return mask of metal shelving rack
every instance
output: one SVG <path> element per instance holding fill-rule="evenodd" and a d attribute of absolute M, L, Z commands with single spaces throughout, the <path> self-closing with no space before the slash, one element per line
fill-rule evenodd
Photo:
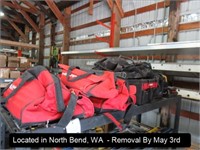
<path fill-rule="evenodd" d="M 73 51 L 64 51 L 60 53 L 63 55 L 94 55 L 97 53 L 101 53 L 111 55 L 139 55 L 156 55 L 154 54 L 165 55 L 163 54 L 172 55 L 180 54 L 184 55 L 193 54 L 199 55 L 200 45 L 200 41 L 187 41 L 185 42 L 172 42 L 155 44 L 151 44 L 144 46 L 131 47 L 123 48 L 107 48 L 95 50 Z"/>
<path fill-rule="evenodd" d="M 113 112 L 109 112 L 118 120 L 124 119 L 124 122 L 128 124 L 133 116 L 136 116 L 149 111 L 160 108 L 167 105 L 172 105 L 176 107 L 175 117 L 174 124 L 174 132 L 178 132 L 180 115 L 181 103 L 181 96 L 171 96 L 173 97 L 169 97 L 158 99 L 160 100 L 155 100 L 151 103 L 145 104 L 140 106 L 134 105 L 130 105 L 132 106 L 128 108 L 126 112 L 117 111 Z M 32 133 L 66 133 L 66 132 L 63 128 L 56 126 L 56 123 L 51 125 L 50 124 L 48 128 L 40 128 L 33 130 L 19 130 L 14 122 L 7 112 L 4 108 L 0 107 L 0 116 L 8 129 L 10 133 L 19 133 L 23 132 Z M 94 128 L 98 126 L 102 126 L 111 123 L 111 120 L 106 117 L 102 114 L 101 114 L 85 119 L 80 119 L 81 132 L 83 132 Z"/>
<path fill-rule="evenodd" d="M 161 43 L 155 44 L 151 44 L 144 46 L 129 47 L 123 48 L 107 48 L 95 50 L 91 50 L 71 51 L 64 51 L 60 54 L 65 55 L 73 57 L 76 56 L 81 58 L 83 55 L 83 59 L 86 56 L 91 56 L 99 54 L 103 54 L 106 56 L 119 56 L 117 55 L 130 56 L 136 58 L 138 57 L 136 56 L 146 56 L 150 58 L 154 59 L 154 56 L 158 55 L 162 56 L 166 55 L 166 56 L 170 55 L 173 56 L 180 55 L 184 56 L 193 55 L 199 56 L 200 54 L 200 41 L 198 40 L 199 41 L 195 41 L 173 42 Z M 189 63 L 184 63 L 170 62 L 161 61 L 158 63 L 156 63 L 152 61 L 151 65 L 154 70 L 158 70 L 163 72 L 163 74 L 166 74 L 172 76 L 176 76 L 195 77 L 199 77 L 200 72 L 200 68 L 198 67 L 200 64 L 196 62 L 196 63 L 192 64 L 191 62 Z M 187 94 L 188 96 L 189 94 L 191 99 L 199 100 L 199 91 L 195 90 L 195 91 L 179 88 L 179 94 L 183 95 L 186 98 L 188 98 Z"/>

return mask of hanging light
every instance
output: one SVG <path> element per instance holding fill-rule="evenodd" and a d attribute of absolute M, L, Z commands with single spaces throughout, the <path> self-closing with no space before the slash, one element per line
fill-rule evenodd
<path fill-rule="evenodd" d="M 0 13 L 0 17 L 4 16 L 4 14 L 1 10 Z"/>

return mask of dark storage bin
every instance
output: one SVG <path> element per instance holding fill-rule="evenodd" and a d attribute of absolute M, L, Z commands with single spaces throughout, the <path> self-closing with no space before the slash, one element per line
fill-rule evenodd
<path fill-rule="evenodd" d="M 127 83 L 130 85 L 135 85 L 137 89 L 136 96 L 136 104 L 138 105 L 142 105 L 148 103 L 149 103 L 153 100 L 154 94 L 159 85 L 158 84 L 157 80 L 155 79 L 127 79 Z"/>

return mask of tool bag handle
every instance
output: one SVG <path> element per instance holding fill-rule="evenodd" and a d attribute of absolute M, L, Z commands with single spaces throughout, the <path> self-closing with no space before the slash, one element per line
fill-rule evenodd
<path fill-rule="evenodd" d="M 3 98 L 2 96 L 5 91 L 5 89 L 2 93 L 1 98 L 1 104 L 5 104 L 8 100 L 9 99 L 16 94 L 23 85 L 28 81 L 30 81 L 34 79 L 35 78 L 32 74 L 27 71 L 23 73 L 21 77 L 22 81 L 20 83 L 17 87 L 17 88 L 14 89 L 7 97 Z M 11 84 L 10 84 L 5 88 L 8 89 L 9 88 Z"/>
<path fill-rule="evenodd" d="M 73 66 L 69 67 L 69 68 L 67 72 L 67 75 L 66 76 L 68 81 L 70 82 L 74 82 L 87 77 L 90 75 L 95 73 L 96 72 L 90 71 L 89 71 L 83 74 L 78 76 L 71 79 L 69 78 L 72 72 L 72 70 L 78 68 L 76 67 Z"/>

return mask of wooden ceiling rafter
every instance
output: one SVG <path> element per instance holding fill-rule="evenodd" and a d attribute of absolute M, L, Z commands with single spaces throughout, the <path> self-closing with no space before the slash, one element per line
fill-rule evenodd
<path fill-rule="evenodd" d="M 47 9 L 42 5 L 40 1 L 35 1 L 35 3 L 40 9 L 44 14 L 46 14 L 51 21 L 51 22 L 55 22 L 56 20 L 56 18 L 52 15 L 51 15 Z"/>
<path fill-rule="evenodd" d="M 12 10 L 19 18 L 19 19 L 23 21 L 25 23 L 23 24 L 27 24 L 31 29 L 32 27 L 28 22 L 23 16 L 22 14 L 18 12 L 14 9 Z"/>
<path fill-rule="evenodd" d="M 26 36 L 25 35 L 17 25 L 6 16 L 5 17 L 6 19 L 9 23 L 17 32 L 17 34 L 18 32 L 20 36 L 24 39 L 26 39 Z"/>
<path fill-rule="evenodd" d="M 45 0 L 45 1 L 54 14 L 60 22 L 63 26 L 65 23 L 65 17 L 64 16 L 56 5 L 53 0 Z"/>
<path fill-rule="evenodd" d="M 24 22 L 17 17 L 18 16 L 12 17 L 6 13 L 6 15 L 5 13 L 6 17 L 5 16 L 1 18 L 2 19 L 7 20 L 8 17 L 9 19 L 9 20 L 17 23 L 24 24 Z"/>
<path fill-rule="evenodd" d="M 30 2 L 26 0 L 20 0 L 20 2 L 24 3 L 26 5 L 31 9 L 32 9 L 32 11 L 40 12 L 40 10 L 36 8 L 38 7 L 35 6 Z"/>
<path fill-rule="evenodd" d="M 20 9 L 20 6 L 16 0 L 12 0 L 12 3 L 18 8 L 20 12 L 27 21 L 28 23 L 29 21 L 29 23 L 33 28 L 36 32 L 39 32 L 39 28 L 36 24 L 32 19 L 24 10 Z"/>
<path fill-rule="evenodd" d="M 34 10 L 21 6 L 22 5 L 17 6 L 14 4 L 10 2 L 14 2 L 13 1 L 9 2 L 4 0 L 1 0 L 2 7 L 3 6 L 8 6 L 8 7 L 20 10 L 20 9 L 26 12 L 28 12 L 32 14 L 38 14 L 38 12 L 36 11 L 32 11 Z"/>

